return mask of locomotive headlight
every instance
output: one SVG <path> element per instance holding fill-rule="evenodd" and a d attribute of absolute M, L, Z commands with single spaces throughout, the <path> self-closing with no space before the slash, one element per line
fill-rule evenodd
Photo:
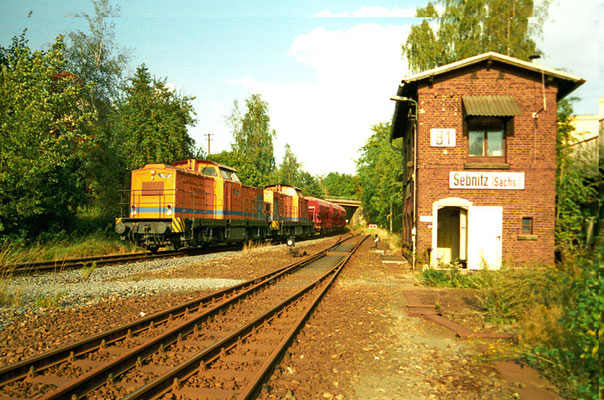
<path fill-rule="evenodd" d="M 137 206 L 133 205 L 131 207 L 131 214 L 132 216 L 136 215 L 137 212 L 136 207 Z"/>
<path fill-rule="evenodd" d="M 295 243 L 293 238 L 288 238 L 287 242 L 287 246 L 291 247 L 295 246 Z"/>
<path fill-rule="evenodd" d="M 168 204 L 167 207 L 166 215 L 167 214 L 169 216 L 173 214 L 172 205 Z"/>

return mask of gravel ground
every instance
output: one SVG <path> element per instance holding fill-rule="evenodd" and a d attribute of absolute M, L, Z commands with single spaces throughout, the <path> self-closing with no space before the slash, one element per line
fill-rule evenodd
<path fill-rule="evenodd" d="M 403 290 L 418 289 L 425 295 L 436 296 L 445 316 L 461 318 L 473 328 L 485 328 L 480 315 L 471 305 L 472 292 L 418 288 L 413 274 L 405 267 L 381 263 L 381 254 L 370 252 L 373 243 L 366 242 L 342 272 L 335 285 L 309 320 L 267 386 L 274 389 L 261 395 L 263 399 L 414 399 L 521 399 L 519 384 L 502 378 L 493 365 L 480 358 L 475 343 L 461 341 L 444 328 L 406 314 Z M 10 364 L 79 339 L 129 322 L 229 285 L 256 277 L 293 261 L 285 246 L 273 246 L 233 253 L 226 253 L 98 268 L 85 281 L 83 271 L 11 279 L 10 286 L 19 292 L 22 304 L 17 307 L 0 307 L 0 365 Z M 336 237 L 298 243 L 301 249 L 311 253 L 332 244 Z"/>

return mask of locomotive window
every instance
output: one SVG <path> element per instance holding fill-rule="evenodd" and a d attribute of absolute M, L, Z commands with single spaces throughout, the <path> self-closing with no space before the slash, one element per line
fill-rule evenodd
<path fill-rule="evenodd" d="M 233 181 L 238 182 L 240 182 L 240 180 L 235 172 L 231 172 L 231 176 Z"/>
<path fill-rule="evenodd" d="M 204 176 L 217 176 L 216 170 L 214 167 L 208 166 L 209 167 L 205 167 L 202 172 Z"/>
<path fill-rule="evenodd" d="M 230 172 L 228 170 L 224 169 L 221 168 L 220 170 L 221 174 L 224 179 L 230 180 L 232 179 L 231 176 Z"/>

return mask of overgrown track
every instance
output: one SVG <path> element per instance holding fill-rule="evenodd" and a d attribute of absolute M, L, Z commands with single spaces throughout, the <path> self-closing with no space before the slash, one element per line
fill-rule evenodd
<path fill-rule="evenodd" d="M 58 272 L 70 269 L 76 269 L 93 266 L 100 266 L 152 260 L 166 258 L 179 257 L 233 251 L 238 251 L 242 249 L 242 244 L 236 245 L 216 246 L 204 248 L 200 248 L 177 250 L 170 250 L 160 251 L 156 253 L 138 253 L 118 255 L 111 255 L 83 258 L 76 258 L 52 261 L 32 262 L 6 265 L 0 266 L 1 269 L 14 275 L 23 275 L 50 272 Z"/>
<path fill-rule="evenodd" d="M 210 247 L 160 251 L 156 253 L 138 253 L 115 255 L 110 255 L 82 258 L 68 258 L 60 260 L 29 262 L 0 265 L 0 270 L 6 275 L 26 275 L 39 273 L 56 272 L 72 269 L 77 269 L 94 266 L 99 266 L 144 261 L 166 258 L 206 254 L 242 250 L 243 244 L 237 244 L 235 245 L 216 245 Z M 315 237 L 307 238 L 314 239 L 326 236 L 322 235 Z"/>
<path fill-rule="evenodd" d="M 223 290 L 129 324 L 4 368 L 0 369 L 0 395 L 15 398 L 29 398 L 42 396 L 46 399 L 93 397 L 91 398 L 157 398 L 167 393 L 185 398 L 249 398 L 256 393 L 280 356 L 353 252 L 364 239 L 357 236 L 352 244 L 347 237 L 325 250 L 263 276 L 228 289 Z"/>

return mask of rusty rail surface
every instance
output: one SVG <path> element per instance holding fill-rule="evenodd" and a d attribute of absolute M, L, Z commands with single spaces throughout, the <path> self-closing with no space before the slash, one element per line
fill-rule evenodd
<path fill-rule="evenodd" d="M 142 319 L 49 352 L 0 369 L 0 393 L 13 390 L 19 392 L 18 385 L 32 383 L 50 384 L 58 388 L 47 395 L 43 398 L 79 398 L 141 364 L 145 360 L 182 340 L 182 338 L 198 331 L 203 324 L 225 312 L 230 307 L 262 290 L 269 285 L 273 285 L 280 279 L 324 257 L 348 239 L 340 238 L 337 243 L 322 251 L 307 257 L 297 262 L 247 282 L 225 289 Z M 75 378 L 55 377 L 55 370 L 66 363 L 87 367 L 87 372 Z M 135 341 L 135 348 L 120 348 L 120 344 L 133 340 L 139 340 L 158 327 L 176 325 L 140 344 Z M 117 356 L 110 362 L 96 362 L 84 360 L 86 357 L 91 358 L 91 354 L 107 352 L 115 349 Z"/>

